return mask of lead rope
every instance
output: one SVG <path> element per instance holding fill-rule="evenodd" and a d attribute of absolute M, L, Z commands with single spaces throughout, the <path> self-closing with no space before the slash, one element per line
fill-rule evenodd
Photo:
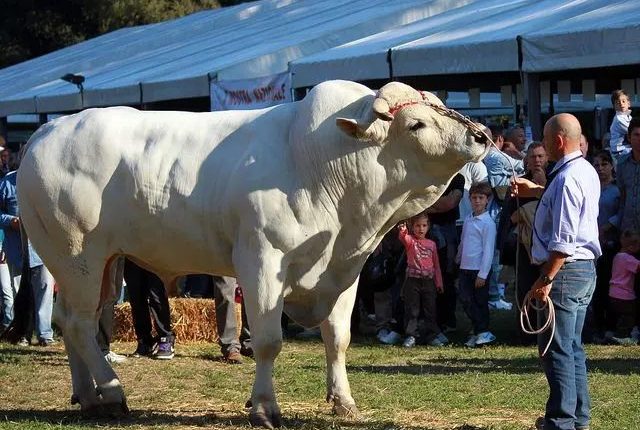
<path fill-rule="evenodd" d="M 520 325 L 523 332 L 530 335 L 539 335 L 551 329 L 551 333 L 545 347 L 539 356 L 542 357 L 547 353 L 555 334 L 555 309 L 552 301 L 548 298 L 546 302 L 539 304 L 537 299 L 534 298 L 532 290 L 529 290 L 524 297 L 522 304 L 519 302 L 518 285 L 520 247 L 520 242 L 523 232 L 522 223 L 518 222 L 518 242 L 516 248 L 515 281 L 514 283 L 515 299 L 520 315 Z M 539 313 L 546 310 L 546 319 L 542 325 L 537 329 L 532 326 L 529 314 L 529 309 L 532 309 Z M 498 151 L 508 162 L 511 168 L 512 180 L 516 178 L 515 166 L 509 157 L 501 151 L 493 141 L 483 132 L 491 146 L 495 147 Z M 519 197 L 516 193 L 516 207 L 520 210 L 520 202 Z"/>
<path fill-rule="evenodd" d="M 518 299 L 518 278 L 520 246 L 519 240 L 522 235 L 522 228 L 520 223 L 518 223 L 518 245 L 516 248 L 515 283 L 515 298 L 520 314 L 520 324 L 523 332 L 530 335 L 540 335 L 551 329 L 551 334 L 547 343 L 540 355 L 541 358 L 547 353 L 555 334 L 555 307 L 550 299 L 540 305 L 534 297 L 531 290 L 526 293 L 522 305 Z M 432 103 L 427 100 L 426 92 L 420 91 L 423 100 L 422 102 L 433 109 L 441 115 L 450 117 L 464 124 L 472 133 L 477 138 L 482 138 L 492 146 L 496 148 L 500 154 L 506 158 L 510 166 L 512 175 L 512 181 L 516 178 L 515 166 L 509 157 L 501 151 L 485 131 L 469 118 L 450 108 Z M 529 318 L 529 308 L 539 312 L 547 311 L 546 321 L 537 329 L 533 327 Z M 392 114 L 407 106 L 420 103 L 415 101 L 405 103 L 394 106 L 389 110 Z M 516 194 L 516 205 L 519 210 L 520 204 L 519 196 Z"/>

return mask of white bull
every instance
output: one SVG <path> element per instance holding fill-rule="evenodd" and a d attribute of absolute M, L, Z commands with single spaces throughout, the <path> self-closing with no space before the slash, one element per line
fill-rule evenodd
<path fill-rule="evenodd" d="M 256 374 L 251 397 L 251 423 L 268 427 L 281 424 L 272 381 L 273 364 L 282 344 L 280 320 L 282 310 L 305 327 L 320 325 L 326 351 L 328 397 L 337 413 L 349 414 L 357 411 L 346 375 L 345 352 L 350 340 L 350 315 L 354 302 L 358 275 L 363 263 L 382 238 L 396 223 L 425 209 L 441 195 L 453 174 L 469 161 L 478 161 L 486 151 L 465 124 L 435 111 L 424 100 L 441 106 L 437 97 L 398 83 L 389 83 L 376 94 L 360 84 L 334 80 L 317 86 L 302 101 L 261 110 L 207 113 L 145 112 L 123 107 L 89 110 L 53 121 L 41 127 L 31 139 L 18 174 L 18 194 L 21 217 L 31 240 L 60 286 L 54 317 L 62 330 L 70 364 L 74 397 L 84 410 L 109 407 L 126 409 L 125 395 L 116 374 L 102 356 L 95 337 L 101 306 L 114 291 L 111 275 L 114 258 L 123 254 L 158 274 L 166 282 L 191 272 L 235 276 L 243 286 L 256 363 Z"/>

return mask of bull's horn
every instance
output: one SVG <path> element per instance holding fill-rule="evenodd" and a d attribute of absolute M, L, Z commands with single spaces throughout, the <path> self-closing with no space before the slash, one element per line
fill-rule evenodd
<path fill-rule="evenodd" d="M 376 98 L 373 104 L 373 110 L 375 115 L 382 120 L 389 121 L 393 120 L 394 116 L 389 112 L 390 108 L 388 102 L 381 98 Z"/>

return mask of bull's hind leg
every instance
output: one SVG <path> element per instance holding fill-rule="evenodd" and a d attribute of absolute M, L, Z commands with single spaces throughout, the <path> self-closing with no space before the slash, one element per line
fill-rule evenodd
<path fill-rule="evenodd" d="M 105 414 L 110 415 L 128 412 L 124 392 L 117 376 L 104 356 L 98 345 L 96 338 L 98 327 L 98 322 L 103 303 L 116 293 L 112 280 L 110 267 L 103 273 L 103 267 L 90 267 L 85 263 L 83 270 L 73 271 L 64 275 L 60 282 L 60 289 L 64 299 L 64 305 L 66 314 L 63 335 L 70 357 L 70 365 L 72 369 L 72 377 L 78 378 L 78 382 L 73 384 L 83 393 L 87 390 L 87 380 L 86 367 L 95 382 L 95 391 L 99 400 L 99 405 L 94 404 L 92 396 L 77 397 L 83 412 L 90 414 Z"/>
<path fill-rule="evenodd" d="M 339 296 L 330 315 L 320 326 L 326 352 L 327 372 L 327 401 L 333 401 L 333 412 L 342 416 L 358 417 L 358 410 L 351 393 L 346 371 L 346 351 L 350 341 L 350 319 L 356 296 L 357 281 Z"/>
<path fill-rule="evenodd" d="M 94 381 L 87 365 L 82 359 L 70 340 L 65 337 L 64 342 L 68 357 L 72 381 L 72 389 L 71 404 L 80 404 L 82 408 L 89 409 L 97 407 L 100 403 L 100 399 L 96 391 Z M 55 307 L 54 316 L 56 323 L 63 333 L 67 333 L 65 299 L 62 290 L 58 295 Z"/>
<path fill-rule="evenodd" d="M 279 427 L 281 423 L 281 413 L 275 397 L 273 382 L 273 370 L 274 362 L 282 347 L 282 331 L 280 322 L 283 308 L 283 284 L 276 274 L 280 267 L 280 260 L 281 256 L 277 250 L 272 249 L 259 255 L 254 251 L 246 251 L 234 250 L 234 260 L 238 273 L 238 279 L 244 290 L 244 302 L 246 306 L 253 350 L 256 363 L 256 373 L 251 398 L 250 423 L 255 426 L 262 426 L 268 428 Z"/>

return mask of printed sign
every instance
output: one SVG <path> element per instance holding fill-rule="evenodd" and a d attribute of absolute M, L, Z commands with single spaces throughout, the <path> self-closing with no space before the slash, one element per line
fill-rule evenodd
<path fill-rule="evenodd" d="M 276 75 L 254 79 L 223 81 L 212 81 L 210 85 L 211 103 L 211 111 L 226 110 L 237 110 L 258 109 L 272 106 L 291 101 L 291 77 L 289 73 L 283 73 Z"/>

